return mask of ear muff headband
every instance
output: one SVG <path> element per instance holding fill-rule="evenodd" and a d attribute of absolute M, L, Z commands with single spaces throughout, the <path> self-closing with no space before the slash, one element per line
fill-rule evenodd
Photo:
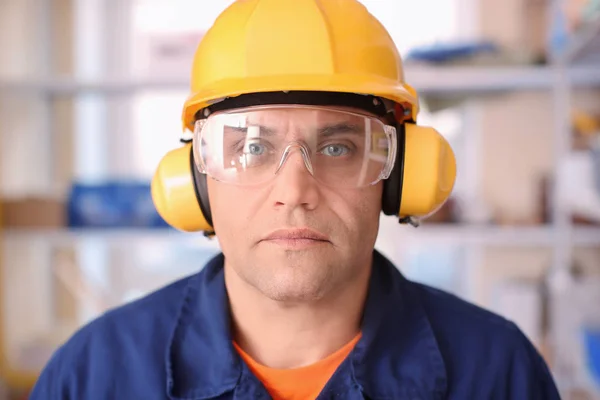
<path fill-rule="evenodd" d="M 202 213 L 207 224 L 212 227 L 213 223 L 208 194 L 207 181 L 207 175 L 200 173 L 196 167 L 193 150 L 190 145 L 190 154 L 189 158 L 190 162 L 190 168 L 192 172 L 194 183 L 194 187 L 199 206 Z"/>
<path fill-rule="evenodd" d="M 397 124 L 397 154 L 394 166 L 390 175 L 384 182 L 382 198 L 382 212 L 386 215 L 390 216 L 398 214 L 399 206 L 402 200 L 404 168 L 405 136 L 405 124 Z"/>

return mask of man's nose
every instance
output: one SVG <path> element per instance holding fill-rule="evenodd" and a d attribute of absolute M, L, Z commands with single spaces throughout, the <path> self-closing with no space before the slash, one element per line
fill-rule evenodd
<path fill-rule="evenodd" d="M 276 174 L 275 185 L 273 192 L 273 198 L 275 206 L 285 206 L 291 208 L 302 207 L 309 210 L 314 209 L 318 205 L 319 197 L 318 186 L 312 174 L 312 166 L 308 157 L 308 153 L 300 147 L 290 148 L 288 154 L 282 157 L 282 161 L 278 167 Z"/>

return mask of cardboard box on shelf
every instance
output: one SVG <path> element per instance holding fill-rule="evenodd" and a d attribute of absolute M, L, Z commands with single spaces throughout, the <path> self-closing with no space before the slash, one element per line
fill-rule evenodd
<path fill-rule="evenodd" d="M 12 228 L 53 228 L 66 226 L 66 210 L 64 202 L 53 198 L 29 197 L 30 198 L 10 199 L 4 199 L 0 200 L 0 226 Z"/>

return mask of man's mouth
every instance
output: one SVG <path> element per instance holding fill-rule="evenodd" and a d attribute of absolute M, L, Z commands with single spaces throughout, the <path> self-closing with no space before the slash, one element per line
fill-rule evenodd
<path fill-rule="evenodd" d="M 294 228 L 290 229 L 283 229 L 277 230 L 271 233 L 262 240 L 264 242 L 291 249 L 299 249 L 331 243 L 328 236 L 315 230 L 307 228 Z"/>

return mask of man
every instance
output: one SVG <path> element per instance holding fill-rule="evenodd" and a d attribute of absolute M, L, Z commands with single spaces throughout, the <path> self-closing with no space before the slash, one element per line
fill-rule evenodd
<path fill-rule="evenodd" d="M 195 134 L 192 142 L 166 156 L 153 180 L 153 196 L 159 212 L 171 225 L 186 231 L 205 231 L 218 237 L 223 251 L 198 274 L 174 283 L 142 299 L 109 312 L 83 328 L 56 352 L 34 387 L 32 399 L 330 399 L 555 399 L 559 396 L 547 367 L 532 345 L 512 323 L 440 291 L 406 280 L 395 267 L 374 249 L 380 213 L 399 216 L 401 222 L 413 222 L 436 211 L 449 196 L 455 176 L 453 152 L 435 130 L 415 125 L 418 103 L 414 91 L 404 82 L 401 60 L 388 32 L 355 0 L 240 0 L 224 11 L 199 45 L 192 71 L 192 94 L 184 106 L 183 125 Z"/>

